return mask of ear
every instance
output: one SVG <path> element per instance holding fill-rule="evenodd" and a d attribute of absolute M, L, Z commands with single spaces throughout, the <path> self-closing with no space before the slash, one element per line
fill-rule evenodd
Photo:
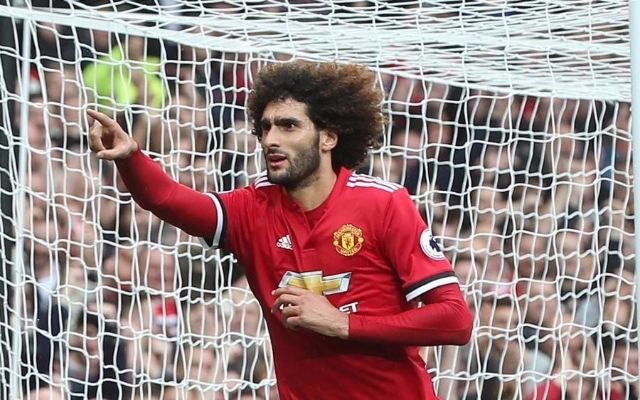
<path fill-rule="evenodd" d="M 322 130 L 320 140 L 320 149 L 323 151 L 330 152 L 334 148 L 335 148 L 338 142 L 338 136 L 335 132 L 328 130 Z"/>

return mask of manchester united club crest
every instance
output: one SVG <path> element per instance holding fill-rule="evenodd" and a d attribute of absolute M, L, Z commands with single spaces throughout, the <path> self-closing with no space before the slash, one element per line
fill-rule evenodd
<path fill-rule="evenodd" d="M 361 229 L 351 224 L 345 224 L 333 233 L 333 244 L 337 252 L 345 256 L 354 256 L 362 247 L 364 240 Z"/>

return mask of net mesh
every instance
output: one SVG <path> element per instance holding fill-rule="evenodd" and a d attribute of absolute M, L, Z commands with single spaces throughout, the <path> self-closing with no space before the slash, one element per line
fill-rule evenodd
<path fill-rule="evenodd" d="M 134 204 L 110 163 L 97 160 L 88 151 L 86 107 L 97 108 L 113 116 L 174 179 L 201 191 L 228 190 L 249 185 L 263 167 L 260 151 L 245 115 L 246 98 L 255 74 L 264 64 L 298 59 L 364 63 L 376 71 L 393 124 L 385 134 L 384 144 L 360 170 L 405 185 L 444 246 L 476 318 L 470 345 L 424 349 L 424 357 L 442 399 L 498 398 L 507 399 L 634 399 L 638 397 L 638 353 L 634 273 L 628 6 L 626 1 L 200 1 L 38 1 L 0 2 L 0 99 L 1 295 L 2 396 L 34 399 L 52 392 L 65 398 L 277 398 L 268 333 L 234 255 L 203 248 L 199 241 L 160 221 Z"/>

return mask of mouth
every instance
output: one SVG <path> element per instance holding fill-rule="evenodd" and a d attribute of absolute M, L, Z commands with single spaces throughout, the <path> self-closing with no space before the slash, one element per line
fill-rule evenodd
<path fill-rule="evenodd" d="M 284 164 L 287 159 L 288 158 L 284 155 L 275 153 L 272 153 L 267 155 L 266 159 L 268 164 L 270 168 L 275 169 L 281 168 L 283 164 Z"/>

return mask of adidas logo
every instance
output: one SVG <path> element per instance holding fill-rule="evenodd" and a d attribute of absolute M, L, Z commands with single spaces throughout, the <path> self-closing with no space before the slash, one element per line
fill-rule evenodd
<path fill-rule="evenodd" d="M 277 241 L 276 246 L 283 249 L 291 250 L 293 249 L 291 240 L 289 235 L 288 234 L 282 237 L 280 237 Z"/>

